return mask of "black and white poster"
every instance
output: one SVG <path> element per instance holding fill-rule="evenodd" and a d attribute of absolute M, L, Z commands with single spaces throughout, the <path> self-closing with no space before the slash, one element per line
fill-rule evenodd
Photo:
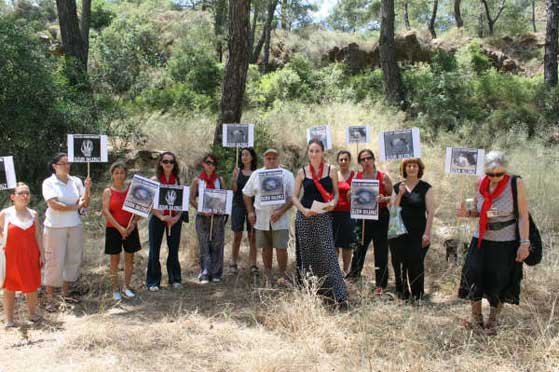
<path fill-rule="evenodd" d="M 351 219 L 359 219 L 378 220 L 379 216 L 379 210 L 377 198 L 379 194 L 379 180 L 361 179 L 353 179 L 351 186 Z"/>
<path fill-rule="evenodd" d="M 274 170 L 259 171 L 260 201 L 261 205 L 275 205 L 284 204 L 286 201 L 286 196 L 283 179 L 283 171 L 279 168 Z"/>
<path fill-rule="evenodd" d="M 3 157 L 0 157 L 0 190 L 14 189 L 16 186 L 16 177 L 14 165 L 12 156 L 7 156 Z"/>
<path fill-rule="evenodd" d="M 419 130 L 418 128 L 411 128 L 402 130 L 381 132 L 379 140 L 380 152 L 380 161 L 389 160 L 399 160 L 409 158 L 417 158 L 421 156 L 421 150 Z"/>
<path fill-rule="evenodd" d="M 316 139 L 321 140 L 326 150 L 332 149 L 331 131 L 329 125 L 323 125 L 321 126 L 313 127 L 307 129 L 307 143 L 311 141 L 312 139 Z"/>
<path fill-rule="evenodd" d="M 210 189 L 203 187 L 199 187 L 198 212 L 206 213 L 210 213 L 224 215 L 231 215 L 233 194 L 232 190 L 214 189 Z"/>
<path fill-rule="evenodd" d="M 108 137 L 104 135 L 74 134 L 68 134 L 67 140 L 68 152 L 68 161 L 77 163 L 92 162 L 108 162 Z"/>
<path fill-rule="evenodd" d="M 370 143 L 370 130 L 368 126 L 350 126 L 346 128 L 346 144 L 366 144 Z"/>
<path fill-rule="evenodd" d="M 465 148 L 456 148 L 448 147 L 446 150 L 445 173 L 454 174 L 476 176 L 483 176 L 484 172 L 484 160 L 485 152 L 483 149 Z"/>
<path fill-rule="evenodd" d="M 148 217 L 154 202 L 154 198 L 159 186 L 158 182 L 149 179 L 138 175 L 134 175 L 122 209 L 145 218 Z"/>
<path fill-rule="evenodd" d="M 159 184 L 154 197 L 154 209 L 161 210 L 167 210 L 180 212 L 183 211 L 188 211 L 189 207 L 190 189 L 188 186 L 182 185 L 169 185 Z"/>
<path fill-rule="evenodd" d="M 222 135 L 223 139 L 223 147 L 254 147 L 254 124 L 223 124 L 223 131 Z"/>

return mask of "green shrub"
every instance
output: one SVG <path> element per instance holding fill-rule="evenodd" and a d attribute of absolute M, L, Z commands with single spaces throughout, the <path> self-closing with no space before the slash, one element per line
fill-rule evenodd
<path fill-rule="evenodd" d="M 107 1 L 103 0 L 94 0 L 91 6 L 91 10 L 90 27 L 98 31 L 100 31 L 109 26 L 114 18 L 116 17 L 116 13 L 111 10 Z"/>
<path fill-rule="evenodd" d="M 491 61 L 488 56 L 483 53 L 479 42 L 473 41 L 468 45 L 468 51 L 470 55 L 470 63 L 472 70 L 478 74 L 480 74 L 490 69 L 492 65 Z"/>

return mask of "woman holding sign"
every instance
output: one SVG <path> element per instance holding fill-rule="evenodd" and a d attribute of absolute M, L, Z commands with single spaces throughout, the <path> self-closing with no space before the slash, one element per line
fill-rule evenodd
<path fill-rule="evenodd" d="M 152 209 L 152 215 L 149 220 L 148 226 L 149 234 L 149 253 L 146 283 L 148 290 L 154 292 L 159 291 L 161 283 L 161 266 L 159 261 L 161 244 L 162 244 L 163 236 L 166 235 L 168 248 L 168 252 L 166 264 L 168 275 L 168 279 L 169 285 L 176 289 L 182 288 L 181 268 L 178 255 L 181 233 L 181 212 L 166 210 L 160 210 Z M 156 169 L 156 177 L 151 179 L 165 185 L 176 185 L 180 184 L 179 175 L 179 166 L 174 153 L 167 151 L 160 154 Z"/>
<path fill-rule="evenodd" d="M 56 311 L 53 300 L 54 288 L 62 286 L 62 298 L 68 302 L 78 302 L 79 300 L 69 295 L 70 283 L 76 281 L 80 273 L 83 255 L 83 234 L 79 211 L 83 208 L 87 208 L 89 204 L 91 180 L 88 176 L 83 184 L 79 178 L 70 175 L 70 165 L 66 153 L 58 153 L 49 164 L 53 174 L 42 182 L 42 194 L 48 206 L 45 217 L 43 237 L 43 243 L 45 255 L 44 283 L 47 287 L 47 311 Z"/>
<path fill-rule="evenodd" d="M 200 269 L 199 280 L 201 284 L 207 284 L 210 280 L 215 283 L 221 282 L 223 273 L 224 241 L 224 228 L 225 220 L 224 215 L 200 212 L 198 212 L 196 218 L 196 230 L 198 237 L 200 256 Z M 217 158 L 212 154 L 208 154 L 203 158 L 202 165 L 203 171 L 194 179 L 191 186 L 190 201 L 192 206 L 198 210 L 198 204 L 203 202 L 197 199 L 203 189 L 222 189 L 224 185 L 223 178 L 217 175 L 216 171 L 217 165 Z"/>
<path fill-rule="evenodd" d="M 392 196 L 392 206 L 401 207 L 401 216 L 408 233 L 391 240 L 392 260 L 395 276 L 397 293 L 402 297 L 407 299 L 410 295 L 409 284 L 411 291 L 412 300 L 421 300 L 424 294 L 424 260 L 431 241 L 431 230 L 434 214 L 434 201 L 433 192 L 430 184 L 421 180 L 424 173 L 425 166 L 420 158 L 410 158 L 401 161 L 400 171 L 404 181 L 395 184 Z"/>
<path fill-rule="evenodd" d="M 124 249 L 124 257 L 125 261 L 124 268 L 124 283 L 123 292 L 126 297 L 131 298 L 135 297 L 135 293 L 131 290 L 130 285 L 134 262 L 134 253 L 141 249 L 140 240 L 137 225 L 137 218 L 132 218 L 132 214 L 123 210 L 123 205 L 130 187 L 125 184 L 127 173 L 127 168 L 125 164 L 121 162 L 116 162 L 111 165 L 110 172 L 112 184 L 104 190 L 102 202 L 103 204 L 103 213 L 107 221 L 106 225 L 105 254 L 110 255 L 110 274 L 113 293 L 113 299 L 118 301 L 122 299 L 118 284 L 118 267 L 122 250 Z"/>
<path fill-rule="evenodd" d="M 303 274 L 312 273 L 322 280 L 322 291 L 336 302 L 342 306 L 346 306 L 347 296 L 347 289 L 336 256 L 333 237 L 331 212 L 338 203 L 338 179 L 336 167 L 324 163 L 324 145 L 320 140 L 312 139 L 308 145 L 307 152 L 309 159 L 309 165 L 300 169 L 295 180 L 294 192 L 292 200 L 298 211 L 296 216 L 297 256 L 297 267 Z M 302 190 L 304 190 L 303 198 L 299 199 Z"/>
<path fill-rule="evenodd" d="M 507 171 L 507 160 L 502 152 L 492 151 L 485 156 L 485 175 L 477 185 L 473 209 L 466 209 L 462 203 L 457 211 L 457 216 L 479 218 L 479 225 L 474 234 L 464 264 L 460 286 L 459 297 L 471 300 L 471 323 L 464 320 L 464 325 L 470 327 L 475 325 L 484 328 L 488 335 L 495 335 L 497 320 L 504 303 L 519 304 L 520 284 L 522 277 L 522 262 L 530 255 L 529 224 L 528 206 L 525 183 L 520 179 L 512 177 Z M 487 322 L 483 324 L 482 307 L 481 301 L 484 296 L 491 306 Z M 513 184 L 516 180 L 516 193 L 517 201 L 514 200 Z M 515 212 L 515 204 L 518 211 L 518 221 Z M 517 227 L 519 236 L 517 241 Z"/>
<path fill-rule="evenodd" d="M 38 221 L 37 212 L 28 208 L 30 197 L 29 187 L 20 181 L 12 191 L 10 196 L 13 206 L 0 211 L 0 242 L 4 242 L 0 248 L 0 254 L 5 254 L 6 261 L 5 276 L 2 287 L 4 291 L 3 296 L 3 304 L 5 316 L 5 328 L 15 327 L 14 318 L 15 292 L 20 291 L 24 293 L 26 298 L 31 322 L 36 322 L 42 319 L 37 310 L 38 299 L 37 290 L 41 284 L 41 267 L 40 232 Z"/>

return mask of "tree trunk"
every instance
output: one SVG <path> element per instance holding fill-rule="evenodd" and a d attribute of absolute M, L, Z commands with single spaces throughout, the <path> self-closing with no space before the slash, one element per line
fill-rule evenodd
<path fill-rule="evenodd" d="M 286 30 L 290 29 L 289 28 L 289 1 L 287 0 L 282 0 L 281 11 L 280 21 L 280 25 L 281 29 Z"/>
<path fill-rule="evenodd" d="M 394 20 L 395 16 L 394 5 L 394 0 L 382 0 L 381 9 L 381 24 L 379 45 L 380 59 L 380 63 L 383 73 L 385 96 L 388 101 L 403 108 L 405 103 L 404 98 L 404 90 L 401 78 L 399 67 L 396 60 L 394 34 Z"/>
<path fill-rule="evenodd" d="M 227 0 L 216 0 L 215 4 L 214 15 L 214 31 L 216 39 L 216 53 L 219 61 L 222 62 L 223 58 L 223 42 L 226 19 Z"/>
<path fill-rule="evenodd" d="M 251 63 L 257 63 L 263 47 L 265 42 L 266 34 L 266 30 L 265 26 L 264 26 L 256 46 L 253 51 L 251 57 Z"/>
<path fill-rule="evenodd" d="M 437 15 L 438 7 L 438 0 L 433 0 L 433 4 L 432 13 L 430 20 L 429 26 L 429 30 L 432 38 L 435 39 L 437 36 L 435 28 L 436 19 Z"/>
<path fill-rule="evenodd" d="M 536 8 L 535 4 L 536 0 L 532 0 L 531 4 L 532 8 L 532 15 L 531 20 L 534 34 L 535 33 L 537 32 L 536 23 Z"/>
<path fill-rule="evenodd" d="M 263 64 L 262 62 L 263 68 L 263 72 L 266 73 L 269 71 L 269 58 L 270 52 L 271 36 L 272 26 L 275 10 L 278 4 L 278 0 L 269 0 L 269 5 L 267 11 L 267 17 L 265 26 L 264 31 L 265 29 L 265 40 L 264 49 Z"/>
<path fill-rule="evenodd" d="M 250 29 L 250 0 L 234 0 L 229 2 L 228 51 L 228 57 L 224 72 L 224 76 L 222 86 L 222 94 L 220 104 L 219 116 L 214 135 L 214 145 L 221 145 L 222 141 L 222 131 L 223 123 L 239 123 L 242 115 L 242 104 L 245 91 L 246 82 L 250 53 L 249 47 Z"/>
<path fill-rule="evenodd" d="M 82 0 L 82 12 L 80 22 L 80 28 L 84 51 L 85 57 L 85 64 L 87 70 L 87 65 L 89 49 L 89 36 L 91 13 L 91 0 Z"/>
<path fill-rule="evenodd" d="M 75 0 L 56 0 L 61 36 L 64 54 L 76 58 L 80 68 L 85 72 L 87 69 L 87 58 L 79 25 L 79 20 L 77 14 L 76 4 Z"/>
<path fill-rule="evenodd" d="M 558 82 L 558 26 L 559 0 L 547 0 L 547 20 L 545 44 L 544 65 L 544 80 L 547 85 L 552 86 L 556 86 Z"/>
<path fill-rule="evenodd" d="M 494 18 L 491 17 L 489 6 L 487 2 L 487 0 L 481 0 L 481 2 L 485 10 L 485 13 L 487 20 L 489 31 L 489 35 L 493 35 L 494 33 L 494 26 L 497 21 L 501 15 L 505 7 L 506 0 L 501 0 L 501 2 Z"/>
<path fill-rule="evenodd" d="M 461 14 L 461 0 L 454 0 L 454 15 L 456 23 L 456 27 L 458 28 L 462 28 L 464 25 L 463 20 Z"/>
<path fill-rule="evenodd" d="M 407 31 L 411 30 L 411 27 L 409 19 L 409 1 L 407 0 L 405 1 L 404 2 L 404 13 L 403 11 L 404 24 Z"/>
<path fill-rule="evenodd" d="M 254 8 L 253 14 L 253 18 L 251 28 L 251 32 L 249 42 L 250 49 L 251 51 L 254 47 L 254 43 L 256 34 L 256 31 L 258 20 L 260 16 L 260 7 L 256 6 Z M 250 63 L 254 63 L 252 60 L 252 55 Z"/>
<path fill-rule="evenodd" d="M 480 1 L 479 7 L 480 6 L 478 18 L 478 36 L 479 38 L 483 38 L 484 36 L 484 19 L 483 21 L 484 15 L 483 5 Z"/>

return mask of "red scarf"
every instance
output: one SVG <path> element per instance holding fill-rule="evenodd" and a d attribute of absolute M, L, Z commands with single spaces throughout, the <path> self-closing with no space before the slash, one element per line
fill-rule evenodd
<path fill-rule="evenodd" d="M 325 202 L 329 202 L 333 199 L 333 195 L 329 193 L 325 190 L 323 186 L 320 182 L 320 180 L 322 177 L 324 169 L 324 164 L 322 161 L 320 164 L 319 170 L 319 174 L 317 175 L 314 168 L 313 168 L 312 164 L 308 164 L 311 171 L 312 179 L 315 185 L 322 197 L 324 201 Z"/>
<path fill-rule="evenodd" d="M 202 171 L 198 177 L 205 182 L 206 188 L 211 189 L 215 189 L 215 182 L 218 178 L 218 176 L 215 172 L 210 176 L 208 176 L 206 172 Z"/>
<path fill-rule="evenodd" d="M 487 214 L 488 211 L 491 207 L 494 200 L 504 191 L 507 186 L 510 176 L 506 174 L 498 184 L 494 191 L 490 193 L 489 188 L 490 181 L 488 176 L 483 178 L 480 184 L 479 190 L 480 194 L 484 197 L 484 200 L 480 214 L 479 227 L 479 233 L 478 248 L 481 248 L 481 243 L 483 239 L 484 234 L 487 229 L 487 223 L 488 219 Z"/>
<path fill-rule="evenodd" d="M 161 174 L 160 178 L 159 176 L 159 180 L 160 184 L 165 184 L 172 185 L 176 184 L 176 179 L 175 175 L 171 173 L 167 182 L 167 180 L 164 174 Z M 168 215 L 175 216 L 176 214 L 176 212 L 168 210 L 164 210 L 163 213 L 163 215 Z"/>

